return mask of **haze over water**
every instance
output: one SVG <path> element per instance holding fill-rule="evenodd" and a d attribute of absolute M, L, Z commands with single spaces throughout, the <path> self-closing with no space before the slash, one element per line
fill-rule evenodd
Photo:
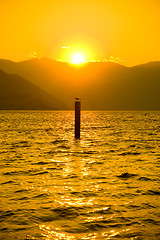
<path fill-rule="evenodd" d="M 42 111 L 0 111 L 0 118 L 0 184 L 1 188 L 0 201 L 0 239 L 73 239 L 77 240 L 84 239 L 160 239 L 160 213 L 159 201 L 160 191 L 159 187 L 160 179 L 159 169 L 160 159 L 160 112 L 82 112 L 81 140 L 74 140 L 74 112 Z"/>

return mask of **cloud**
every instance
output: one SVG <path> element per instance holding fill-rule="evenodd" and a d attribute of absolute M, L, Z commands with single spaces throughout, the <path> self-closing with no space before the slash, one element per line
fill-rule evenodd
<path fill-rule="evenodd" d="M 126 62 L 125 58 L 124 60 L 123 58 L 110 56 L 110 57 L 104 60 L 107 62 L 113 62 L 117 63 Z"/>
<path fill-rule="evenodd" d="M 38 58 L 38 54 L 39 55 L 36 51 L 33 51 L 29 53 L 27 57 L 32 58 Z"/>
<path fill-rule="evenodd" d="M 72 48 L 69 46 L 63 46 L 60 48 L 67 49 Z"/>

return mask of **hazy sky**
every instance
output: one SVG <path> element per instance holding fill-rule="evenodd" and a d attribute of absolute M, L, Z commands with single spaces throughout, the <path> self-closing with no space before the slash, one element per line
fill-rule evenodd
<path fill-rule="evenodd" d="M 160 0 L 0 0 L 0 16 L 1 26 L 0 49 L 0 58 L 10 59 L 16 61 L 28 59 L 32 57 L 49 57 L 56 60 L 60 59 L 64 61 L 69 61 L 70 55 L 74 52 L 83 52 L 87 61 L 110 59 L 129 66 L 147 62 L 160 60 Z"/>

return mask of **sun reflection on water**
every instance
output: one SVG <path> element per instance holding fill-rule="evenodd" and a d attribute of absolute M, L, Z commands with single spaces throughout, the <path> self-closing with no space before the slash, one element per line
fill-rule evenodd
<path fill-rule="evenodd" d="M 42 232 L 42 236 L 46 239 L 45 240 L 53 239 L 58 240 L 67 239 L 65 240 L 75 239 L 75 237 L 73 235 L 65 233 L 59 232 L 62 230 L 59 228 L 54 228 L 54 230 L 53 230 L 52 231 L 50 226 L 43 225 L 39 225 L 39 229 L 42 230 L 43 234 Z M 53 227 L 51 228 L 53 229 Z"/>
<path fill-rule="evenodd" d="M 73 134 L 68 131 L 68 128 L 73 130 L 73 113 L 54 113 L 52 112 L 48 118 L 48 113 L 40 113 L 46 118 L 42 118 L 39 125 L 40 116 L 36 114 L 26 115 L 26 122 L 25 127 L 19 119 L 23 114 L 16 115 L 21 132 L 19 135 L 13 123 L 9 132 L 3 125 L 4 134 L 9 134 L 10 138 L 7 138 L 8 144 L 6 150 L 2 154 L 5 160 L 1 172 L 2 182 L 1 186 L 2 190 L 1 203 L 1 218 L 4 217 L 3 230 L 4 234 L 13 234 L 16 239 L 41 239 L 45 240 L 56 239 L 72 239 L 79 240 L 84 239 L 88 240 L 95 239 L 99 240 L 104 239 L 145 239 L 144 233 L 151 239 L 155 239 L 158 235 L 159 217 L 159 204 L 158 200 L 159 192 L 158 177 L 159 145 L 157 144 L 160 136 L 158 130 L 159 122 L 159 118 L 156 117 L 154 122 L 145 116 L 146 125 L 141 129 L 139 124 L 144 121 L 144 114 L 136 114 L 138 121 L 134 119 L 134 113 L 83 113 L 87 120 L 82 125 L 82 139 L 78 141 L 73 140 Z M 153 132 L 148 129 L 152 123 L 157 132 L 157 137 L 153 139 Z M 52 127 L 48 130 L 48 123 L 43 120 L 44 119 L 48 121 Z M 33 124 L 33 116 L 37 121 L 37 125 Z M 22 142 L 22 138 L 26 139 L 27 144 Z M 60 116 L 58 121 L 53 115 Z M 10 114 L 7 118 L 7 124 L 10 120 Z M 63 127 L 63 119 L 67 124 Z M 127 116 L 131 118 L 127 123 Z M 9 239 L 9 237 L 3 237 L 3 239 Z M 30 138 L 31 134 L 35 138 Z M 150 151 L 149 155 L 146 154 Z"/>
<path fill-rule="evenodd" d="M 39 228 L 42 232 L 42 237 L 46 240 L 54 239 L 55 240 L 69 240 L 73 239 L 86 240 L 91 240 L 95 239 L 99 240 L 104 239 L 114 239 L 114 237 L 119 236 L 117 235 L 123 234 L 126 232 L 130 231 L 131 230 L 127 228 L 122 230 L 116 231 L 118 230 L 112 230 L 99 232 L 85 233 L 79 233 L 77 237 L 77 233 L 65 233 L 61 231 L 63 230 L 57 227 L 54 228 L 53 226 L 45 225 L 39 225 Z"/>

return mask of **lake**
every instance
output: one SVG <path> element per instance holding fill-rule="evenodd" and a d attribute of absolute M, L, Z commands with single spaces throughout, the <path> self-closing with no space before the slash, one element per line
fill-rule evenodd
<path fill-rule="evenodd" d="M 160 162 L 160 112 L 140 112 L 82 111 L 81 140 L 74 140 L 74 111 L 0 111 L 0 235 L 0 239 L 40 239 L 44 240 L 55 239 L 77 240 L 125 239 L 160 239 L 160 174 L 159 170 Z"/>

